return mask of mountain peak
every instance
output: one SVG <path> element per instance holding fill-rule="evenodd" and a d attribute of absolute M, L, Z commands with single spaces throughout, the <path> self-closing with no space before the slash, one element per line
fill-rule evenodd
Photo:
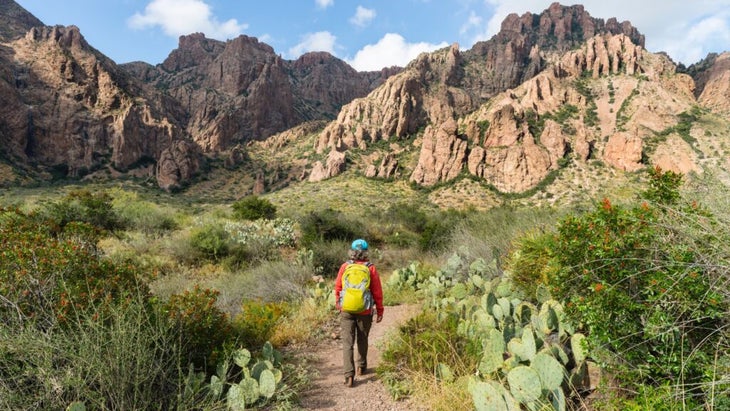
<path fill-rule="evenodd" d="M 23 37 L 27 31 L 34 27 L 45 25 L 38 19 L 13 0 L 0 0 L 0 41 L 7 42 Z"/>

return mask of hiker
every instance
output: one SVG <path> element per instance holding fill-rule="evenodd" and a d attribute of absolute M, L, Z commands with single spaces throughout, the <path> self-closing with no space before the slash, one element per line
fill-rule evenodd
<path fill-rule="evenodd" d="M 369 262 L 367 241 L 358 238 L 352 244 L 349 253 L 349 260 L 342 264 L 338 272 L 335 284 L 335 294 L 336 308 L 340 311 L 341 333 L 343 348 L 343 361 L 345 380 L 345 386 L 353 387 L 355 375 L 361 376 L 367 372 L 368 337 L 374 314 L 376 314 L 376 322 L 381 322 L 383 318 L 383 298 L 381 282 L 375 266 Z M 355 368 L 354 349 L 352 348 L 357 341 L 357 369 Z"/>

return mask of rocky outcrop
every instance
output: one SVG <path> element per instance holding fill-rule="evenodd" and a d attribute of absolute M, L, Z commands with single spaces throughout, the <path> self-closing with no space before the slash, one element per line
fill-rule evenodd
<path fill-rule="evenodd" d="M 456 177 L 461 172 L 467 153 L 467 141 L 457 134 L 457 125 L 455 120 L 444 122 L 437 128 L 429 125 L 424 132 L 423 141 L 418 164 L 411 176 L 411 181 L 425 185 L 432 185 L 440 181 L 450 180 Z"/>
<path fill-rule="evenodd" d="M 634 133 L 619 132 L 610 137 L 605 147 L 603 155 L 604 160 L 610 165 L 624 171 L 636 171 L 642 167 L 641 160 L 643 144 L 642 139 Z"/>
<path fill-rule="evenodd" d="M 8 104 L 0 115 L 0 123 L 5 125 L 0 139 L 7 153 L 25 161 L 65 171 L 69 177 L 77 177 L 106 166 L 112 166 L 119 170 L 125 170 L 140 162 L 158 158 L 161 152 L 183 136 L 173 114 L 175 105 L 163 96 L 130 79 L 111 61 L 89 46 L 77 27 L 51 27 L 34 27 L 23 37 L 7 44 L 6 49 L 0 55 L 0 65 L 3 69 L 3 80 L 0 85 L 3 102 Z"/>
<path fill-rule="evenodd" d="M 696 92 L 700 104 L 716 112 L 726 114 L 730 114 L 730 52 L 726 52 L 719 55 L 711 55 L 698 65 L 702 69 L 690 71 L 695 71 L 694 76 L 697 85 Z"/>
<path fill-rule="evenodd" d="M 497 95 L 479 109 L 459 120 L 458 128 L 447 122 L 425 128 L 419 161 L 411 176 L 411 181 L 420 184 L 431 185 L 454 178 L 462 168 L 504 192 L 523 192 L 536 186 L 571 155 L 575 161 L 586 161 L 591 157 L 603 159 L 606 164 L 624 171 L 635 171 L 645 166 L 644 140 L 672 127 L 677 121 L 677 114 L 687 110 L 692 106 L 692 86 L 687 76 L 675 73 L 670 61 L 664 56 L 650 54 L 623 34 L 613 35 L 600 34 L 590 39 L 580 48 L 567 52 L 553 65 L 520 86 Z M 615 110 L 597 110 L 597 99 L 603 105 L 615 106 Z M 684 162 L 675 166 L 686 170 L 689 166 Z M 597 141 L 602 136 L 608 136 L 606 143 Z M 637 80 L 639 73 L 648 81 Z M 587 124 L 586 117 L 593 117 Z"/>
<path fill-rule="evenodd" d="M 205 153 L 216 153 L 242 143 L 262 140 L 309 120 L 333 119 L 344 104 L 363 96 L 382 83 L 384 78 L 399 70 L 393 69 L 360 74 L 343 61 L 323 52 L 305 54 L 295 61 L 287 61 L 278 56 L 270 46 L 252 37 L 241 36 L 226 42 L 208 39 L 201 32 L 180 37 L 179 45 L 162 64 L 156 67 L 137 62 L 123 66 L 139 79 L 166 91 L 179 102 L 185 110 L 185 128 Z"/>
<path fill-rule="evenodd" d="M 0 0 L 0 42 L 9 42 L 15 40 L 24 36 L 31 28 L 36 27 L 45 26 L 42 22 L 22 7 L 12 0 Z"/>
<path fill-rule="evenodd" d="M 321 161 L 317 161 L 314 165 L 309 177 L 309 182 L 317 182 L 332 177 L 341 173 L 344 169 L 346 158 L 346 153 L 333 150 L 328 154 L 325 165 Z"/>
<path fill-rule="evenodd" d="M 558 72 L 561 76 L 571 75 L 577 77 L 587 72 L 593 79 L 612 74 L 619 74 L 632 75 L 641 73 L 639 62 L 643 51 L 643 47 L 634 43 L 628 36 L 621 34 L 619 35 L 601 35 L 589 39 L 584 47 L 578 50 L 567 52 L 562 58 L 557 68 Z"/>
<path fill-rule="evenodd" d="M 397 177 L 398 173 L 398 161 L 394 153 L 390 152 L 385 154 L 381 161 L 379 166 L 377 168 L 373 163 L 368 167 L 365 174 L 367 178 L 376 178 L 388 179 L 392 178 Z"/>
<path fill-rule="evenodd" d="M 619 23 L 614 19 L 606 20 L 592 18 L 580 5 L 567 7 L 554 3 L 539 16 L 528 13 L 521 16 L 514 14 L 506 18 L 499 33 L 488 41 L 478 43 L 468 51 L 460 51 L 458 45 L 420 56 L 408 65 L 403 72 L 391 78 L 365 98 L 357 99 L 343 108 L 335 121 L 325 128 L 316 145 L 316 151 L 363 149 L 373 142 L 403 138 L 425 129 L 421 157 L 411 177 L 414 182 L 429 184 L 453 177 L 453 171 L 463 169 L 450 161 L 466 161 L 458 152 L 445 153 L 448 147 L 461 150 L 459 135 L 444 136 L 441 126 L 476 110 L 489 99 L 508 89 L 514 88 L 538 75 L 556 55 L 574 49 L 588 41 L 590 45 L 566 58 L 565 67 L 557 66 L 556 77 L 576 75 L 573 71 L 594 70 L 595 77 L 608 72 L 634 73 L 638 69 L 636 61 L 643 48 L 644 38 L 629 22 Z M 497 129 L 488 130 L 486 147 L 493 145 L 509 145 L 519 140 L 514 130 Z M 551 93 L 549 81 L 533 84 L 537 105 L 551 100 L 539 98 L 541 93 Z M 583 140 L 581 148 L 584 157 L 588 156 L 590 141 Z M 476 125 L 467 125 L 469 139 L 473 140 Z M 445 137 L 445 141 L 436 141 L 437 136 Z M 508 128 L 511 124 L 496 122 Z"/>
<path fill-rule="evenodd" d="M 162 189 L 171 190 L 179 188 L 191 179 L 200 169 L 200 156 L 198 148 L 190 142 L 182 140 L 178 140 L 173 143 L 161 153 L 157 165 L 156 175 L 158 184 Z"/>

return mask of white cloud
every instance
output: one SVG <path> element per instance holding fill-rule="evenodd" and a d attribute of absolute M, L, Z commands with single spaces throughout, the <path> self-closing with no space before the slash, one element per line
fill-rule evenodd
<path fill-rule="evenodd" d="M 368 9 L 359 5 L 356 10 L 356 12 L 354 16 L 349 19 L 350 23 L 357 26 L 361 27 L 365 27 L 371 23 L 376 16 L 376 11 L 373 9 Z"/>
<path fill-rule="evenodd" d="M 358 71 L 372 71 L 395 65 L 400 66 L 406 65 L 421 53 L 428 52 L 445 47 L 449 44 L 444 42 L 437 44 L 432 44 L 424 42 L 416 43 L 408 43 L 401 35 L 394 33 L 388 33 L 375 44 L 367 45 L 362 49 L 358 51 L 353 59 L 347 62 Z"/>
<path fill-rule="evenodd" d="M 467 20 L 460 29 L 460 34 L 464 34 L 475 28 L 478 29 L 482 25 L 483 19 L 481 16 L 479 16 L 472 10 Z"/>
<path fill-rule="evenodd" d="M 709 51 L 726 49 L 730 43 L 730 19 L 714 16 L 702 20 L 692 25 L 685 30 L 683 36 L 658 43 L 662 50 L 666 51 L 674 60 L 687 64 L 692 64 L 706 57 Z"/>
<path fill-rule="evenodd" d="M 326 8 L 333 5 L 334 4 L 334 0 L 315 0 L 316 3 L 318 7 L 322 8 Z"/>
<path fill-rule="evenodd" d="M 730 0 L 640 0 L 584 0 L 563 2 L 563 4 L 581 4 L 592 17 L 605 19 L 616 17 L 619 22 L 627 20 L 645 36 L 647 49 L 652 52 L 666 51 L 675 61 L 691 64 L 703 57 L 710 51 L 727 50 L 730 33 Z M 486 26 L 476 27 L 464 26 L 471 42 L 489 39 L 500 30 L 502 21 L 510 13 L 524 14 L 525 12 L 540 13 L 549 7 L 555 0 L 482 0 L 490 12 Z"/>
<path fill-rule="evenodd" d="M 196 32 L 203 32 L 207 37 L 219 39 L 227 39 L 241 34 L 249 25 L 239 23 L 235 18 L 220 23 L 212 13 L 210 6 L 201 0 L 152 0 L 145 8 L 144 13 L 136 13 L 128 19 L 128 25 L 135 29 L 144 29 L 159 26 L 165 34 L 175 37 Z"/>
<path fill-rule="evenodd" d="M 300 43 L 289 49 L 288 53 L 290 58 L 297 58 L 303 54 L 312 51 L 324 51 L 329 53 L 335 55 L 336 37 L 329 32 L 325 31 L 320 31 L 322 32 L 310 33 L 304 35 Z"/>

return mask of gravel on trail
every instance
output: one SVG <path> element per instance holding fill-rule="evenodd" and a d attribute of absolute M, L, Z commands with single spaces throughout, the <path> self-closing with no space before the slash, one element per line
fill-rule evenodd
<path fill-rule="evenodd" d="M 302 410 L 317 410 L 358 411 L 362 410 L 387 411 L 414 411 L 420 409 L 406 400 L 398 402 L 392 398 L 374 371 L 380 362 L 382 349 L 391 334 L 397 332 L 399 326 L 417 314 L 420 309 L 417 305 L 386 306 L 382 323 L 373 323 L 369 338 L 368 366 L 370 370 L 364 375 L 356 377 L 352 388 L 345 388 L 342 361 L 342 340 L 338 338 L 328 338 L 315 345 L 312 354 L 312 364 L 315 369 L 312 385 L 300 398 Z M 335 333 L 340 333 L 338 328 Z"/>

